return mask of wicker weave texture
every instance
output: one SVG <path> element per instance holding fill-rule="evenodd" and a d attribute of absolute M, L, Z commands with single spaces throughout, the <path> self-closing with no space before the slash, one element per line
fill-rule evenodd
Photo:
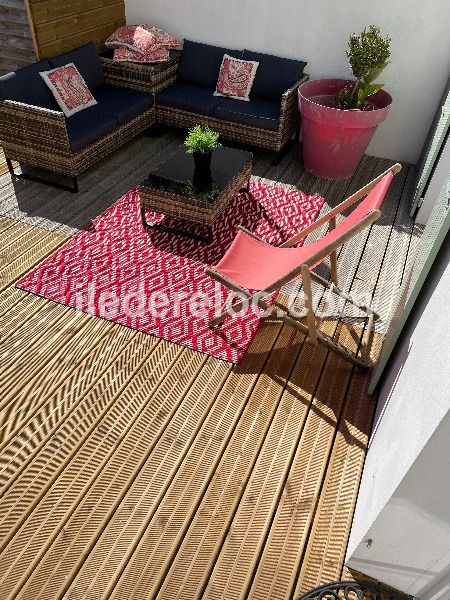
<path fill-rule="evenodd" d="M 173 194 L 145 187 L 140 188 L 141 209 L 161 213 L 167 216 L 174 217 L 206 225 L 212 225 L 214 222 L 249 179 L 251 175 L 251 159 L 249 159 L 243 167 L 239 170 L 213 203 L 208 203 L 197 201 L 193 198 Z"/>
<path fill-rule="evenodd" d="M 205 115 L 157 104 L 156 109 L 156 118 L 158 123 L 164 124 L 185 129 L 199 123 L 206 124 L 220 133 L 223 138 L 276 151 L 281 151 L 300 127 L 300 121 L 297 103 L 297 92 L 299 85 L 308 79 L 308 75 L 304 75 L 299 81 L 282 95 L 281 101 L 279 127 L 276 131 L 241 124 Z"/>
<path fill-rule="evenodd" d="M 73 177 L 78 175 L 94 164 L 100 161 L 115 150 L 155 123 L 155 108 L 153 107 L 77 153 L 72 153 L 70 146 L 64 114 L 58 112 L 9 101 L 2 101 L 0 105 L 0 121 L 1 141 L 6 157 L 54 172 Z"/>
<path fill-rule="evenodd" d="M 167 62 L 148 65 L 143 64 L 113 61 L 111 58 L 101 57 L 106 82 L 110 85 L 125 87 L 139 91 L 149 92 L 155 94 L 168 86 L 175 81 L 179 59 L 178 53 Z"/>

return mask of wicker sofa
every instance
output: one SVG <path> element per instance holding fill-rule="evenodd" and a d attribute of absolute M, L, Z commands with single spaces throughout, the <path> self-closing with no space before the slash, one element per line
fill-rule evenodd
<path fill-rule="evenodd" d="M 89 44 L 48 60 L 44 59 L 0 78 L 0 143 L 3 148 L 10 172 L 15 176 L 39 181 L 74 192 L 78 191 L 77 176 L 94 164 L 100 161 L 119 147 L 155 123 L 154 95 L 114 85 L 116 81 L 105 74 L 94 44 Z M 77 67 L 97 101 L 95 105 L 66 118 L 38 73 L 72 62 Z M 12 160 L 72 178 L 72 185 L 68 186 L 27 174 L 16 174 L 13 169 Z"/>
<path fill-rule="evenodd" d="M 279 158 L 291 138 L 300 131 L 297 91 L 298 86 L 309 77 L 302 72 L 307 62 L 278 57 L 246 50 L 235 50 L 184 40 L 183 48 L 175 81 L 165 89 L 156 93 L 156 118 L 158 123 L 184 128 L 200 123 L 208 124 L 220 133 L 222 137 L 235 141 L 274 150 Z M 225 53 L 237 58 L 259 62 L 249 101 L 213 96 L 223 56 Z"/>

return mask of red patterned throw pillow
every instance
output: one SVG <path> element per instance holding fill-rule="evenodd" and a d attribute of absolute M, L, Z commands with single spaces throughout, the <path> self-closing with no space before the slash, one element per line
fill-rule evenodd
<path fill-rule="evenodd" d="M 161 48 L 173 49 L 178 47 L 182 44 L 179 40 L 167 32 L 149 24 L 140 24 L 121 27 L 106 40 L 105 45 L 111 48 L 127 48 L 137 53 L 145 55 Z"/>
<path fill-rule="evenodd" d="M 162 47 L 150 52 L 143 54 L 140 53 L 125 47 L 121 47 L 114 50 L 113 60 L 120 62 L 152 63 L 159 62 L 165 62 L 169 60 L 169 49 L 165 47 Z"/>
<path fill-rule="evenodd" d="M 87 86 L 83 78 L 73 63 L 70 63 L 64 66 L 56 68 L 52 70 L 39 73 L 52 92 L 59 106 L 66 116 L 69 117 L 76 113 L 97 103 Z"/>
<path fill-rule="evenodd" d="M 106 40 L 105 45 L 112 48 L 125 47 L 143 54 L 153 51 L 158 47 L 159 43 L 156 34 L 139 25 L 121 27 L 117 30 Z"/>
<path fill-rule="evenodd" d="M 165 47 L 169 49 L 175 49 L 181 46 L 181 41 L 166 31 L 158 28 L 152 25 L 144 24 L 140 24 L 140 26 L 156 36 L 158 42 L 161 47 Z"/>
<path fill-rule="evenodd" d="M 249 94 L 251 90 L 255 76 L 259 63 L 254 61 L 248 61 L 235 58 L 225 54 L 223 58 L 216 87 L 214 94 L 216 96 L 224 96 L 236 99 L 249 101 Z"/>

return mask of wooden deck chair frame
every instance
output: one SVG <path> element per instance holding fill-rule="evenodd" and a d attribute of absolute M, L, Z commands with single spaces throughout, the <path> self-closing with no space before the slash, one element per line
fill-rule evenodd
<path fill-rule="evenodd" d="M 283 321 L 292 325 L 304 333 L 314 345 L 320 344 L 336 352 L 356 366 L 363 368 L 370 368 L 370 341 L 374 323 L 380 316 L 371 307 L 361 304 L 338 287 L 337 274 L 337 250 L 356 235 L 379 219 L 382 211 L 375 209 L 370 212 L 356 225 L 341 235 L 332 243 L 313 255 L 306 261 L 266 288 L 253 294 L 233 282 L 211 268 L 206 269 L 207 274 L 231 290 L 229 297 L 220 310 L 208 324 L 213 328 L 229 317 L 229 300 L 237 293 L 244 298 L 232 306 L 233 312 L 237 313 L 242 309 L 245 303 L 253 301 L 269 315 L 276 308 L 269 305 L 261 298 L 274 292 L 301 274 L 304 294 L 307 325 L 292 317 L 286 311 L 281 317 Z M 362 359 L 319 330 L 325 313 L 333 293 L 341 297 L 345 302 L 349 302 L 367 314 L 368 320 L 362 343 Z M 328 223 L 328 233 L 336 227 L 336 217 L 368 194 L 382 179 L 387 173 L 397 174 L 401 169 L 401 165 L 396 163 L 334 208 L 285 242 L 279 247 L 290 247 L 304 239 L 314 231 Z M 328 290 L 323 309 L 317 320 L 314 312 L 311 280 L 315 281 Z M 330 258 L 331 268 L 331 281 L 328 281 L 311 270 L 328 257 Z M 239 225 L 237 229 L 261 241 L 256 235 Z"/>

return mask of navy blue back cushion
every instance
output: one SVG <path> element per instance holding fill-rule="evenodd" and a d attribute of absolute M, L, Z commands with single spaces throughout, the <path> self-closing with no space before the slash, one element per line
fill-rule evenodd
<path fill-rule="evenodd" d="M 220 68 L 224 54 L 237 58 L 242 58 L 242 50 L 232 50 L 224 48 L 196 42 L 184 40 L 177 77 L 178 81 L 215 89 L 219 74 Z"/>
<path fill-rule="evenodd" d="M 12 100 L 35 106 L 57 110 L 59 109 L 50 90 L 42 78 L 38 73 L 50 70 L 51 67 L 48 61 L 45 59 L 0 77 L 0 98 Z"/>
<path fill-rule="evenodd" d="M 267 54 L 244 50 L 243 57 L 244 60 L 250 60 L 259 62 L 250 96 L 265 98 L 273 100 L 279 100 L 282 94 L 290 88 L 297 81 L 301 78 L 307 62 L 273 56 Z"/>
<path fill-rule="evenodd" d="M 53 68 L 60 67 L 73 62 L 85 81 L 87 86 L 91 91 L 104 84 L 105 82 L 102 65 L 95 46 L 94 42 L 91 42 L 79 48 L 61 54 L 50 59 L 50 62 Z"/>

